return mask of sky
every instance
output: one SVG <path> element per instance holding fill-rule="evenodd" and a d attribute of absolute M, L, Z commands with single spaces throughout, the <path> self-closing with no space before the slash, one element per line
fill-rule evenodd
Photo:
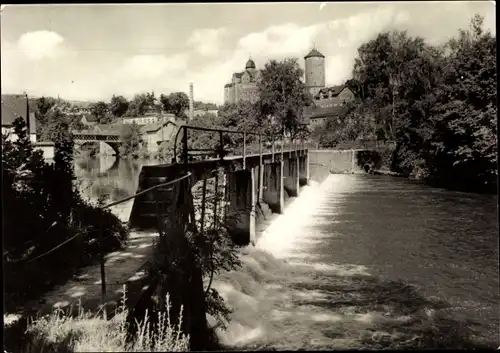
<path fill-rule="evenodd" d="M 429 43 L 438 44 L 456 35 L 459 28 L 466 28 L 474 14 L 478 13 L 485 18 L 485 27 L 496 35 L 495 6 L 492 1 L 428 2 L 408 2 L 266 3 L 220 3 L 77 5 L 2 5 L 1 18 L 1 93 L 21 93 L 25 90 L 31 96 L 59 96 L 69 100 L 108 101 L 113 94 L 121 94 L 130 99 L 137 93 L 154 91 L 157 95 L 180 91 L 188 93 L 190 81 L 194 86 L 194 100 L 223 104 L 224 85 L 230 81 L 233 72 L 243 72 L 246 61 L 251 57 L 260 69 L 271 59 L 281 60 L 288 57 L 298 57 L 300 65 L 304 65 L 304 57 L 314 46 L 326 56 L 326 85 L 341 84 L 350 78 L 358 47 L 381 32 L 389 30 L 407 30 L 409 34 L 423 36 Z"/>

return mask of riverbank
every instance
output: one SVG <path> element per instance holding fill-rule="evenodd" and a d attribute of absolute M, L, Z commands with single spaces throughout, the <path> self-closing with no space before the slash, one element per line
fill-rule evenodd
<path fill-rule="evenodd" d="M 78 274 L 64 284 L 58 286 L 45 294 L 41 298 L 26 303 L 22 311 L 4 314 L 4 322 L 12 321 L 11 317 L 16 317 L 16 323 L 11 322 L 11 326 L 4 328 L 5 347 L 11 351 L 17 351 L 19 347 L 19 338 L 15 332 L 19 333 L 20 328 L 26 328 L 27 321 L 31 318 L 52 313 L 54 309 L 69 310 L 75 314 L 80 306 L 86 310 L 94 313 L 98 312 L 102 303 L 101 286 L 100 263 L 95 264 L 81 269 Z M 123 285 L 127 285 L 130 301 L 135 301 L 135 294 L 140 292 L 143 284 L 141 280 L 145 277 L 147 264 L 153 253 L 153 243 L 157 238 L 157 234 L 147 233 L 131 232 L 126 245 L 123 249 L 109 254 L 105 257 L 105 269 L 107 293 L 104 299 L 109 312 L 113 312 L 122 297 Z"/>

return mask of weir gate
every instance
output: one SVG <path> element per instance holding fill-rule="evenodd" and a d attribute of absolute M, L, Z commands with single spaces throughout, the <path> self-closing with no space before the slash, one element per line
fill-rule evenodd
<path fill-rule="evenodd" d="M 186 175 L 187 189 L 185 185 L 180 192 L 191 189 L 192 196 L 186 195 L 186 207 L 193 208 L 191 215 L 198 227 L 204 229 L 223 219 L 228 233 L 236 244 L 245 245 L 256 242 L 256 224 L 268 213 L 283 213 L 285 198 L 299 196 L 300 187 L 306 185 L 309 179 L 309 155 L 305 143 L 289 141 L 281 144 L 277 148 L 274 138 L 252 133 L 184 126 L 178 132 L 174 146 L 177 146 L 177 138 L 182 134 L 182 146 L 180 156 L 175 151 L 173 163 L 160 165 L 142 167 L 139 179 L 138 192 L 139 196 L 135 198 L 129 221 L 130 227 L 134 229 L 158 229 L 159 220 L 165 224 L 168 234 L 168 217 L 173 211 L 173 207 L 179 208 L 178 198 L 179 190 L 174 183 L 164 188 L 160 185 Z M 189 134 L 194 131 L 209 134 L 216 134 L 218 142 L 211 148 L 196 149 L 189 146 Z M 228 156 L 227 134 L 236 134 L 243 135 L 242 154 L 234 156 Z M 199 156 L 210 157 L 203 160 L 192 160 Z M 247 154 L 247 150 L 252 151 L 258 150 L 258 153 Z M 142 192 L 155 187 L 154 192 Z M 252 139 L 254 144 L 246 143 Z"/>

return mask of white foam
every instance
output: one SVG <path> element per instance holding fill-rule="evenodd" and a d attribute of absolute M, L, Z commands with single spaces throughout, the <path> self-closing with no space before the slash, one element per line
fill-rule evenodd
<path fill-rule="evenodd" d="M 267 251 L 277 258 L 288 258 L 298 250 L 315 243 L 315 239 L 320 232 L 314 229 L 315 217 L 318 213 L 318 208 L 324 208 L 323 203 L 325 196 L 325 188 L 331 188 L 328 177 L 321 185 L 314 184 L 309 186 L 305 186 L 299 197 L 288 206 L 283 215 L 281 215 L 264 231 L 256 245 L 257 248 Z"/>

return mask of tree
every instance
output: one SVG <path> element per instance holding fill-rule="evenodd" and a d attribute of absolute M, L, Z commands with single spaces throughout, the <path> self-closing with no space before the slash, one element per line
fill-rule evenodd
<path fill-rule="evenodd" d="M 294 59 L 286 59 L 281 62 L 274 60 L 267 63 L 257 84 L 259 95 L 258 105 L 262 115 L 269 118 L 273 117 L 277 124 L 276 133 L 289 133 L 293 139 L 302 129 L 301 123 L 303 110 L 308 105 L 312 104 L 312 96 L 306 91 L 305 86 L 301 79 L 303 75 L 303 70 L 299 67 L 298 60 Z"/>
<path fill-rule="evenodd" d="M 121 134 L 121 138 L 122 144 L 120 148 L 120 154 L 124 157 L 129 157 L 138 158 L 141 147 L 142 142 L 143 142 L 141 129 L 139 125 L 135 123 L 129 124 L 124 124 L 122 128 Z"/>
<path fill-rule="evenodd" d="M 41 97 L 36 99 L 35 108 L 35 116 L 37 124 L 37 135 L 42 137 L 44 128 L 47 124 L 47 115 L 50 110 L 55 106 L 56 102 L 55 98 L 47 97 Z"/>
<path fill-rule="evenodd" d="M 375 136 L 383 140 L 391 139 L 396 141 L 396 149 L 392 157 L 393 170 L 437 183 L 442 186 L 465 189 L 473 186 L 478 190 L 495 189 L 497 173 L 496 71 L 496 38 L 482 29 L 483 19 L 476 15 L 471 21 L 469 28 L 459 30 L 458 36 L 442 46 L 431 46 L 421 38 L 408 36 L 406 32 L 385 32 L 360 46 L 353 71 L 353 80 L 348 81 L 350 85 L 359 84 L 362 99 L 354 103 L 358 106 L 348 113 L 355 119 L 330 122 L 324 126 L 327 132 L 317 131 L 319 138 L 334 140 L 353 138 L 358 134 Z"/>
<path fill-rule="evenodd" d="M 140 93 L 142 94 L 136 94 L 131 102 L 130 102 L 127 114 L 129 116 L 144 116 L 147 111 L 149 106 L 147 105 L 150 103 L 150 99 L 148 99 L 148 95 L 146 94 Z"/>
<path fill-rule="evenodd" d="M 433 158 L 428 160 L 433 178 L 444 180 L 451 180 L 466 185 L 480 184 L 495 190 L 497 175 L 497 133 L 496 80 L 496 38 L 482 29 L 483 17 L 476 15 L 471 20 L 469 29 L 459 31 L 458 38 L 453 38 L 446 44 L 443 79 L 436 93 L 433 108 L 433 123 L 436 128 L 431 135 L 431 149 Z"/>
<path fill-rule="evenodd" d="M 183 92 L 174 92 L 167 96 L 162 94 L 160 97 L 160 100 L 164 110 L 169 113 L 174 114 L 178 118 L 185 118 L 185 112 L 189 107 L 189 97 Z"/>
<path fill-rule="evenodd" d="M 102 124 L 106 124 L 110 122 L 109 109 L 108 105 L 104 102 L 103 101 L 99 101 L 96 103 L 91 104 L 89 108 L 92 115 L 93 115 L 97 118 L 99 123 Z"/>
<path fill-rule="evenodd" d="M 112 114 L 116 117 L 121 117 L 127 112 L 129 105 L 129 101 L 128 103 L 127 99 L 122 96 L 117 96 L 113 95 L 111 99 L 109 109 Z"/>

